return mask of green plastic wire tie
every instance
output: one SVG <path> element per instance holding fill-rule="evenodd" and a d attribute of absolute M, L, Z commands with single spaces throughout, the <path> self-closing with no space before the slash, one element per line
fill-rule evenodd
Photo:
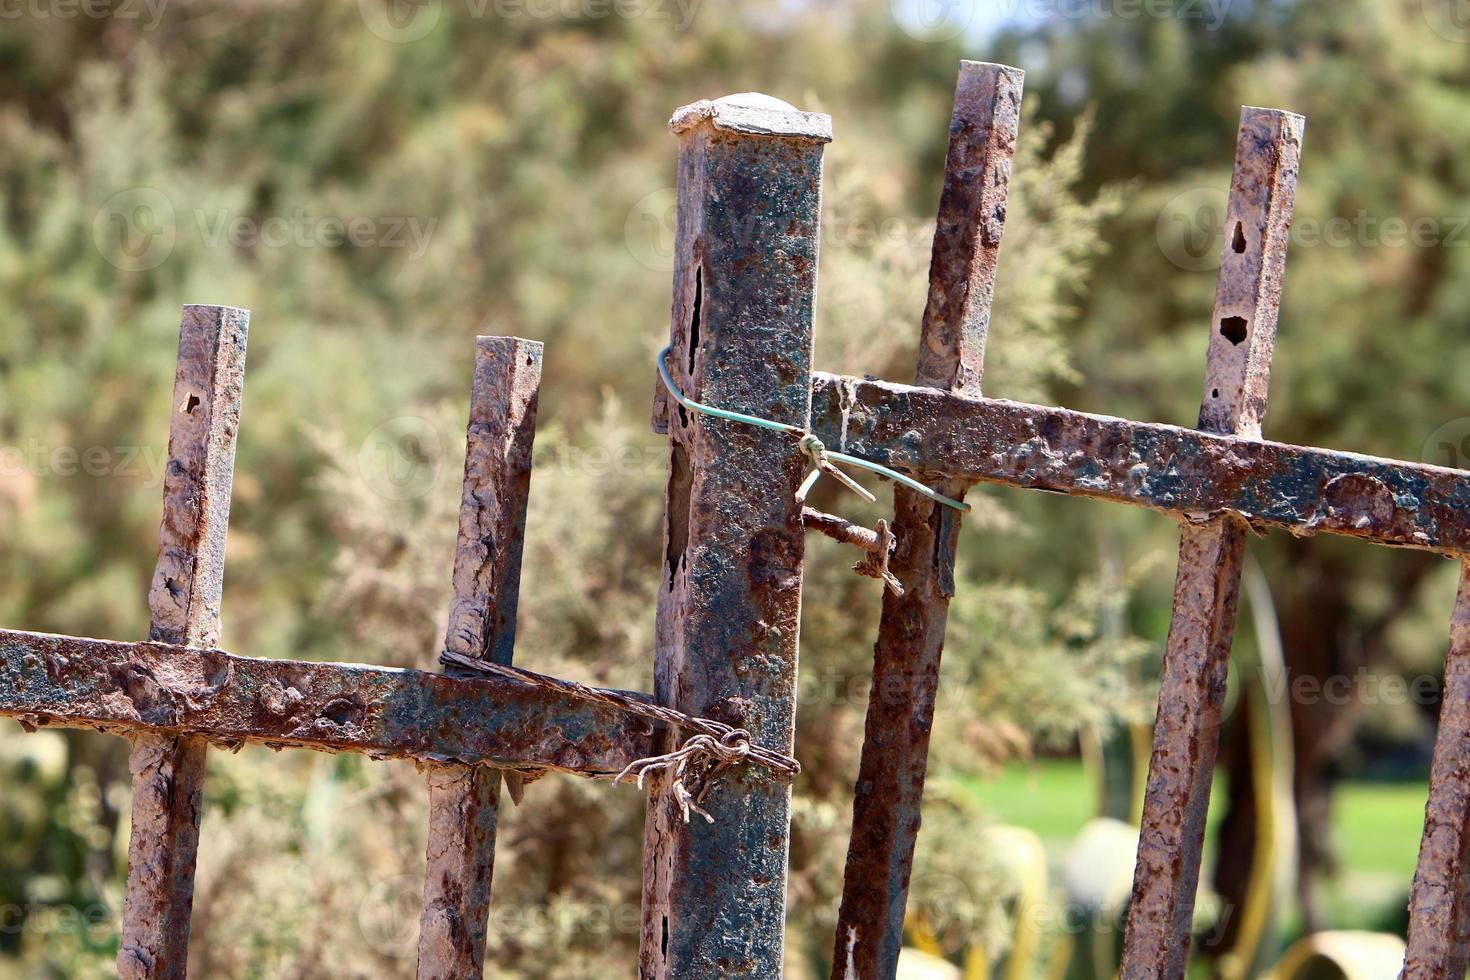
<path fill-rule="evenodd" d="M 665 362 L 672 349 L 667 345 L 657 356 L 656 363 L 662 382 L 678 403 L 688 409 L 712 417 L 791 434 L 798 437 L 799 449 L 815 461 L 819 469 L 802 485 L 808 489 L 818 473 L 826 471 L 869 500 L 875 499 L 870 493 L 833 467 L 822 465 L 825 459 L 865 469 L 896 482 L 936 502 L 963 512 L 971 511 L 971 505 L 936 492 L 918 481 L 881 464 L 848 454 L 827 449 L 818 437 L 805 429 L 789 424 L 699 403 L 683 394 L 672 379 Z"/>

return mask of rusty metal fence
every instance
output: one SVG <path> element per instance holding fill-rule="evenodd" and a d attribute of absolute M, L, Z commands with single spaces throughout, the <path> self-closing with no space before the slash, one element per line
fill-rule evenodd
<path fill-rule="evenodd" d="M 417 975 L 431 979 L 482 975 L 500 785 L 551 770 L 604 779 L 683 746 L 682 716 L 778 759 L 792 753 L 804 531 L 821 529 L 866 548 L 891 580 L 884 597 L 833 963 L 834 977 L 891 978 L 901 943 L 961 512 L 898 486 L 892 526 L 872 533 L 802 507 L 801 492 L 811 442 L 694 412 L 657 387 L 653 425 L 670 439 L 653 694 L 588 697 L 586 690 L 473 667 L 511 662 L 542 349 L 530 340 L 482 336 L 476 346 L 464 486 L 443 673 L 242 657 L 218 649 L 221 583 L 249 315 L 241 310 L 190 305 L 183 313 L 149 640 L 133 643 L 0 630 L 0 713 L 25 725 L 92 728 L 130 739 L 134 790 L 127 894 L 117 972 L 128 979 L 184 977 L 207 749 L 251 743 L 412 760 L 427 768 L 431 810 Z M 1184 974 L 1245 541 L 1251 528 L 1334 533 L 1456 556 L 1470 554 L 1470 472 L 1267 442 L 1261 433 L 1304 122 L 1286 111 L 1243 109 L 1197 429 L 1145 423 L 982 397 L 980 385 L 1022 89 L 1020 70 L 966 61 L 960 68 L 914 386 L 814 373 L 811 366 L 823 148 L 831 120 L 755 94 L 693 104 L 674 114 L 679 180 L 669 373 L 690 399 L 789 425 L 834 449 L 912 473 L 953 499 L 982 482 L 1144 505 L 1179 520 L 1182 544 L 1120 976 L 1176 979 Z M 687 821 L 670 769 L 649 771 L 639 972 L 645 977 L 781 976 L 792 780 L 780 768 L 715 762 L 698 804 L 710 819 Z M 1464 977 L 1470 902 L 1462 867 L 1470 834 L 1470 577 L 1461 577 L 1420 859 L 1413 884 L 1405 978 Z"/>

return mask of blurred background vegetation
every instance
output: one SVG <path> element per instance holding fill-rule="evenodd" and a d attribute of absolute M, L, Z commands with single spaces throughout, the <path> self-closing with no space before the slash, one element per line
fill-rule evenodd
<path fill-rule="evenodd" d="M 911 375 L 957 59 L 1003 60 L 1029 72 L 985 386 L 988 394 L 1175 423 L 1195 421 L 1239 105 L 1286 107 L 1309 117 L 1267 436 L 1463 467 L 1470 444 L 1470 20 L 1460 0 L 433 0 L 246 0 L 23 0 L 0 8 L 0 624 L 121 639 L 145 636 L 180 304 L 217 302 L 254 310 L 224 597 L 224 646 L 252 655 L 432 666 L 444 628 L 474 334 L 518 334 L 548 343 L 523 586 L 519 663 L 612 687 L 649 688 L 664 455 L 646 420 L 669 298 L 675 144 L 664 125 L 675 106 L 752 89 L 830 114 L 817 366 L 905 380 Z M 1172 582 L 1176 530 L 1166 518 L 1099 503 L 993 489 L 976 491 L 951 622 L 910 927 L 913 975 L 1112 976 Z M 1253 541 L 1197 927 L 1199 975 L 1256 976 L 1285 959 L 1356 977 L 1401 934 L 1420 825 L 1456 565 L 1337 539 Z M 411 976 L 426 822 L 422 777 L 409 766 L 251 748 L 212 755 L 190 962 L 197 977 Z M 111 976 L 130 806 L 124 743 L 85 733 L 35 733 L 0 719 L 0 978 Z M 642 801 L 633 790 L 552 777 L 503 818 L 491 931 L 493 976 L 628 977 L 635 961 Z M 838 545 L 812 540 L 804 615 L 788 974 L 826 975 L 879 597 Z M 831 495 L 823 505 L 871 522 L 886 509 Z M 1299 678 L 1330 682 L 1319 695 L 1286 696 Z"/>

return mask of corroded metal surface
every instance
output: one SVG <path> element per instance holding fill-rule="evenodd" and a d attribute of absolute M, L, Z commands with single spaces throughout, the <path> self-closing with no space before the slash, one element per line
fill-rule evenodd
<path fill-rule="evenodd" d="M 509 664 L 513 649 L 523 541 L 543 349 L 539 342 L 501 337 L 481 337 L 477 340 L 464 480 L 454 571 L 454 590 L 445 642 L 445 650 Z M 482 976 L 491 888 L 501 773 L 484 767 L 454 767 L 429 773 L 430 824 L 417 976 L 437 980 L 468 980 Z"/>
<path fill-rule="evenodd" d="M 979 398 L 984 354 L 994 296 L 997 264 L 1007 208 L 1010 172 L 1018 132 L 1024 72 L 1002 65 L 966 61 L 961 63 L 950 127 L 950 140 L 932 250 L 927 303 L 923 316 L 915 384 Z"/>
<path fill-rule="evenodd" d="M 1165 657 L 1121 973 L 1121 978 L 1181 978 L 1190 952 L 1191 927 L 1214 760 L 1216 754 L 1247 527 L 1236 518 L 1223 518 L 1202 526 L 1183 524 L 1174 596 L 1174 610 Z"/>
<path fill-rule="evenodd" d="M 1229 514 L 1200 522 L 1187 520 L 1182 527 L 1171 624 L 1167 640 L 1120 976 L 1125 980 L 1182 979 L 1190 951 L 1194 908 L 1248 526 Z M 1258 439 L 1264 413 L 1300 155 L 1303 118 L 1287 113 L 1246 107 L 1241 118 L 1199 423 L 1202 430 L 1249 439 Z"/>
<path fill-rule="evenodd" d="M 1462 563 L 1461 579 L 1452 619 L 1441 709 L 1431 771 L 1423 835 L 1410 897 L 1407 948 L 1402 980 L 1462 980 L 1470 953 L 1470 878 L 1465 863 L 1470 846 L 1470 563 Z"/>
<path fill-rule="evenodd" d="M 429 672 L 359 665 L 248 658 L 213 649 L 195 649 L 152 643 L 130 643 L 0 630 L 0 716 L 13 717 L 30 726 L 89 727 L 124 735 L 142 732 L 200 735 L 227 747 L 243 742 L 366 754 L 375 758 L 403 758 L 431 764 L 483 764 L 506 769 L 557 769 L 589 776 L 610 776 L 652 752 L 656 725 L 635 715 L 508 681 L 459 679 Z"/>
<path fill-rule="evenodd" d="M 828 447 L 855 454 L 904 470 L 1131 503 L 1180 516 L 1235 514 L 1258 526 L 1279 528 L 1300 535 L 1331 532 L 1389 545 L 1470 554 L 1470 472 L 1328 450 L 1209 434 L 1164 424 L 1147 423 L 994 399 L 967 399 L 928 389 L 817 373 L 814 379 L 812 429 Z"/>
<path fill-rule="evenodd" d="M 859 774 L 854 793 L 853 821 L 833 956 L 833 977 L 857 979 L 893 976 L 902 943 L 904 915 L 921 812 L 924 782 L 960 522 L 958 513 L 904 487 L 895 487 L 894 534 L 899 546 L 889 565 L 902 591 L 885 590 Z M 1023 72 L 1002 65 L 962 62 L 956 89 L 944 179 L 931 258 L 928 298 L 922 323 L 916 384 L 978 398 L 1013 154 L 1018 131 Z M 970 483 L 945 479 L 934 486 L 940 493 L 961 500 Z"/>
<path fill-rule="evenodd" d="M 1249 107 L 1242 110 L 1232 185 L 1228 199 L 1224 243 L 1207 358 L 1199 428 L 1214 433 L 1259 438 L 1266 408 L 1269 379 L 1305 125 L 1304 117 L 1287 112 Z"/>
<path fill-rule="evenodd" d="M 818 253 L 822 147 L 827 123 L 765 97 L 741 96 L 715 103 L 722 111 L 682 111 L 674 116 L 680 144 L 670 368 L 683 392 L 705 403 L 801 426 L 808 418 L 813 305 Z M 671 434 L 664 534 L 666 545 L 656 628 L 655 689 L 658 703 L 749 730 L 752 742 L 789 755 L 793 740 L 803 536 L 800 504 L 795 498 L 805 462 L 789 436 L 689 413 L 663 399 L 655 413 Z M 715 819 L 684 824 L 662 778 L 653 779 L 646 821 L 641 976 L 646 978 L 781 977 L 789 830 L 790 785 L 761 768 L 743 767 L 726 774 L 702 805 Z M 735 104 L 750 107 L 739 118 L 761 117 L 759 129 L 725 124 Z"/>
<path fill-rule="evenodd" d="M 151 614 L 150 639 L 162 643 L 206 647 L 218 643 L 225 548 L 250 313 L 226 307 L 185 306 L 182 316 L 160 534 L 160 551 L 148 598 Z M 128 881 L 117 966 L 123 980 L 181 978 L 187 973 L 187 952 L 207 746 L 203 741 L 142 735 L 133 742 L 129 763 L 133 792 Z"/>

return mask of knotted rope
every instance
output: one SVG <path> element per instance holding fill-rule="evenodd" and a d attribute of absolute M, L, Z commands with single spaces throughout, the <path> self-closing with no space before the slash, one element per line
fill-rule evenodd
<path fill-rule="evenodd" d="M 614 783 L 633 775 L 641 790 L 645 776 L 654 771 L 672 771 L 670 790 L 687 824 L 692 810 L 713 823 L 713 818 L 699 807 L 717 778 L 734 765 L 749 761 L 791 778 L 802 771 L 796 759 L 752 743 L 748 732 L 711 719 L 702 718 L 649 702 L 644 697 L 627 692 L 601 689 L 446 650 L 439 657 L 441 663 L 545 689 L 586 702 L 602 704 L 692 733 L 676 751 L 635 761 L 614 777 Z M 688 787 L 689 781 L 698 784 L 693 792 Z"/>

